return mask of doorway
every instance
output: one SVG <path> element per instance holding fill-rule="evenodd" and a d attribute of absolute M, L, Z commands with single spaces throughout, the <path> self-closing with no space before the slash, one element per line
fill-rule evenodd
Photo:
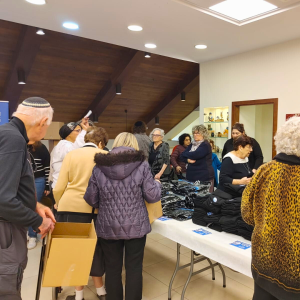
<path fill-rule="evenodd" d="M 266 99 L 262 100 L 241 101 L 232 103 L 232 125 L 239 122 L 244 124 L 245 130 L 248 136 L 255 138 L 260 145 L 261 146 L 264 158 L 264 162 L 270 161 L 276 155 L 276 151 L 274 141 L 274 137 L 277 131 L 278 103 L 278 99 Z"/>

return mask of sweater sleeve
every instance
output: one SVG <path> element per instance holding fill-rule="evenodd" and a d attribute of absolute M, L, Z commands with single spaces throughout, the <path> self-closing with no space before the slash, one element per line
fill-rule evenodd
<path fill-rule="evenodd" d="M 186 150 L 182 152 L 180 156 L 180 161 L 182 161 L 186 163 L 187 163 L 188 158 L 188 154 L 191 149 L 192 145 L 190 145 L 185 149 Z"/>
<path fill-rule="evenodd" d="M 172 164 L 175 169 L 178 165 L 177 161 L 179 160 L 179 154 L 178 145 L 175 150 L 173 152 L 171 156 L 171 164 Z"/>
<path fill-rule="evenodd" d="M 161 198 L 161 184 L 155 180 L 154 180 L 150 169 L 148 164 L 144 162 L 142 165 L 144 167 L 142 188 L 143 192 L 144 199 L 149 203 L 154 203 L 158 202 Z"/>
<path fill-rule="evenodd" d="M 76 149 L 83 147 L 85 143 L 84 138 L 86 134 L 86 131 L 84 130 L 82 130 L 77 137 L 74 143 L 72 144 L 73 148 L 73 149 L 71 150 Z"/>
<path fill-rule="evenodd" d="M 254 169 L 258 169 L 263 163 L 263 154 L 260 146 L 258 142 L 254 139 L 253 138 L 254 146 L 253 144 L 253 149 L 254 159 L 255 157 Z"/>
<path fill-rule="evenodd" d="M 215 155 L 214 162 L 215 160 L 215 164 L 218 170 L 221 170 L 222 162 L 221 163 L 217 155 Z"/>
<path fill-rule="evenodd" d="M 95 173 L 96 171 L 96 167 L 94 167 L 92 174 L 92 175 L 90 178 L 88 186 L 86 192 L 84 196 L 85 201 L 91 206 L 95 208 L 99 208 L 99 201 L 100 203 L 99 192 Z"/>
<path fill-rule="evenodd" d="M 70 165 L 71 157 L 72 153 L 70 153 L 66 155 L 63 161 L 62 165 L 57 182 L 54 189 L 53 190 L 53 195 L 55 199 L 57 205 L 59 205 L 59 202 L 67 187 L 69 181 L 70 181 L 69 177 Z"/>
<path fill-rule="evenodd" d="M 48 150 L 45 145 L 43 145 L 42 150 L 43 151 L 42 155 L 43 159 L 42 158 L 44 168 L 45 176 L 46 183 L 45 190 L 49 191 L 50 190 L 49 185 L 49 181 L 50 163 L 50 154 Z"/>
<path fill-rule="evenodd" d="M 188 151 L 184 151 L 182 155 L 184 158 L 194 160 L 199 160 L 207 156 L 211 150 L 211 149 L 210 145 L 204 142 L 196 149 L 197 150 L 192 152 Z M 191 149 L 190 147 L 189 150 Z"/>
<path fill-rule="evenodd" d="M 229 140 L 227 140 L 224 145 L 224 147 L 222 153 L 222 160 L 227 153 L 228 153 L 227 146 L 229 142 Z"/>
<path fill-rule="evenodd" d="M 166 143 L 163 145 L 162 154 L 163 163 L 167 165 L 170 165 L 170 158 L 169 149 L 169 145 L 170 144 Z"/>
<path fill-rule="evenodd" d="M 228 183 L 232 184 L 233 180 L 233 176 L 234 166 L 231 158 L 229 157 L 227 157 L 223 160 L 222 165 L 220 172 L 219 181 L 220 179 L 220 184 L 223 185 L 223 184 Z"/>

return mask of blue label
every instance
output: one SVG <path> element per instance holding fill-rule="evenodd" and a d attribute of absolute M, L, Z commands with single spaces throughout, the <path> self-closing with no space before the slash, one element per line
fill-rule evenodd
<path fill-rule="evenodd" d="M 172 219 L 165 217 L 161 217 L 157 219 L 161 221 L 167 221 Z"/>
<path fill-rule="evenodd" d="M 240 241 L 236 241 L 230 244 L 231 245 L 244 250 L 251 248 L 251 244 L 248 244 Z"/>
<path fill-rule="evenodd" d="M 211 232 L 204 229 L 196 229 L 198 230 L 194 230 L 192 231 L 200 235 L 204 235 L 213 234 Z"/>
<path fill-rule="evenodd" d="M 7 123 L 8 123 L 9 119 L 9 103 L 4 101 L 0 101 L 0 125 Z"/>

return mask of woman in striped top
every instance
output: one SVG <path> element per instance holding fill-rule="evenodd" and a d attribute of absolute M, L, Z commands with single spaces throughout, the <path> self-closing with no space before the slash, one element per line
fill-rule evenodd
<path fill-rule="evenodd" d="M 37 201 L 40 203 L 44 193 L 47 197 L 49 194 L 49 184 L 48 179 L 50 168 L 50 154 L 48 150 L 45 145 L 44 146 L 41 142 L 37 142 L 32 145 L 28 146 L 29 153 L 31 158 L 32 168 L 34 172 L 36 191 Z M 28 243 L 28 249 L 32 249 L 36 247 L 36 242 L 37 234 L 30 226 L 28 229 L 29 242 Z"/>

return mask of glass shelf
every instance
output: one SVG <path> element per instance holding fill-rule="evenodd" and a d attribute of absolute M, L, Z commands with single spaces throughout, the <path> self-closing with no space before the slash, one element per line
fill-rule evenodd
<path fill-rule="evenodd" d="M 224 124 L 224 123 L 228 124 L 230 122 L 226 121 L 228 122 L 203 122 L 206 124 Z"/>

